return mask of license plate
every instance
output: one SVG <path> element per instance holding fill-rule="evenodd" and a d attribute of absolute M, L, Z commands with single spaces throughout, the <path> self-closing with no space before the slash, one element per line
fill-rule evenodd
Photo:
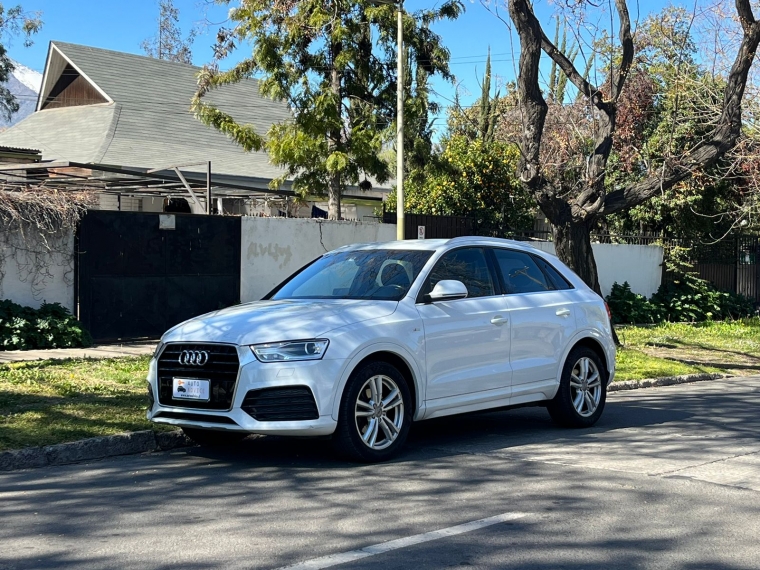
<path fill-rule="evenodd" d="M 207 401 L 209 400 L 209 380 L 180 378 L 173 378 L 173 399 L 185 399 Z"/>

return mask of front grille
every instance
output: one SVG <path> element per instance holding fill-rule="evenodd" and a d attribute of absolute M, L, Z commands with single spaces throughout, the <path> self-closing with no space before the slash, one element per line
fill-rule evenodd
<path fill-rule="evenodd" d="M 168 344 L 163 351 L 158 361 L 157 371 L 158 381 L 158 398 L 161 405 L 188 408 L 193 408 L 219 410 L 227 410 L 231 408 L 233 396 L 239 369 L 239 361 L 236 348 L 230 345 L 208 344 Z M 209 380 L 210 401 L 196 401 L 185 399 L 176 399 L 172 397 L 173 381 L 174 377 Z M 195 366 L 183 365 L 179 363 L 179 358 L 183 350 L 208 352 L 208 361 L 202 366 Z"/>
<path fill-rule="evenodd" d="M 294 421 L 313 420 L 319 418 L 317 406 L 311 390 L 305 386 L 293 386 L 295 387 L 278 388 L 278 387 L 253 390 L 247 393 L 241 408 L 252 417 L 258 421 Z"/>
<path fill-rule="evenodd" d="M 182 420 L 187 420 L 211 423 L 225 424 L 238 425 L 235 421 L 227 417 L 196 413 L 188 413 L 167 411 L 163 412 L 157 413 L 155 417 L 163 417 Z"/>

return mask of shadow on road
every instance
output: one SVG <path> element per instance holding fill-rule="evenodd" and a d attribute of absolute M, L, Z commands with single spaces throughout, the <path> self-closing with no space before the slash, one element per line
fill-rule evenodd
<path fill-rule="evenodd" d="M 760 427 L 760 389 L 735 383 L 730 394 L 717 382 L 698 390 L 682 387 L 613 396 L 598 426 L 584 430 L 556 428 L 543 408 L 526 408 L 443 418 L 415 424 L 406 451 L 395 461 L 379 465 L 350 464 L 334 456 L 329 439 L 250 438 L 232 449 L 192 448 L 71 466 L 1 474 L 0 483 L 0 543 L 14 546 L 0 554 L 0 568 L 66 568 L 124 566 L 147 568 L 272 568 L 510 511 L 534 513 L 533 517 L 461 538 L 467 548 L 440 549 L 441 545 L 404 552 L 412 569 L 477 566 L 507 568 L 632 568 L 657 559 L 659 552 L 702 552 L 695 567 L 682 560 L 679 568 L 711 567 L 726 570 L 738 568 L 713 555 L 727 545 L 725 534 L 737 545 L 755 544 L 752 528 L 727 530 L 734 520 L 758 520 L 758 501 L 735 501 L 727 513 L 723 494 L 705 494 L 698 500 L 674 498 L 668 485 L 683 484 L 658 478 L 615 480 L 607 470 L 594 473 L 576 464 L 513 460 L 523 450 L 560 450 L 564 453 L 659 459 L 662 454 L 691 461 L 730 441 L 732 445 L 756 444 Z M 567 521 L 585 521 L 567 535 Z M 351 568 L 373 568 L 379 557 Z M 108 555 L 89 546 L 107 543 Z M 389 553 L 384 568 L 398 567 Z"/>

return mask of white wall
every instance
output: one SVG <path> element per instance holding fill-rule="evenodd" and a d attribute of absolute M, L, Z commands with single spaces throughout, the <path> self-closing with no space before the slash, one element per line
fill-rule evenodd
<path fill-rule="evenodd" d="M 241 270 L 241 302 L 258 300 L 275 286 L 298 269 L 325 252 L 347 244 L 390 241 L 396 239 L 396 226 L 392 224 L 369 223 L 292 218 L 242 217 Z"/>
<path fill-rule="evenodd" d="M 242 217 L 241 270 L 241 300 L 245 302 L 259 299 L 290 274 L 325 252 L 346 244 L 391 241 L 396 239 L 396 226 L 392 224 L 326 221 L 313 219 Z M 74 306 L 74 240 L 72 232 L 67 232 L 50 243 L 55 253 L 49 254 L 39 245 L 18 247 L 17 240 L 4 233 L 5 240 L 0 241 L 0 299 L 8 299 L 25 306 L 39 307 L 43 301 L 60 303 L 73 312 Z M 633 291 L 648 297 L 658 289 L 661 279 L 663 252 L 662 247 L 609 244 L 593 244 L 603 294 L 607 296 L 613 283 L 628 281 Z M 537 241 L 530 244 L 554 254 L 554 243 Z M 16 247 L 8 246 L 8 240 L 15 242 Z"/>
<path fill-rule="evenodd" d="M 24 306 L 39 307 L 43 301 L 50 303 L 58 302 L 73 312 L 74 304 L 74 232 L 68 231 L 57 237 L 48 239 L 51 251 L 38 242 L 26 243 L 19 234 L 10 235 L 4 233 L 0 242 L 0 299 L 7 299 Z M 30 230 L 26 235 L 32 235 Z"/>
<path fill-rule="evenodd" d="M 619 244 L 592 244 L 599 274 L 600 287 L 604 296 L 608 295 L 614 282 L 621 284 L 627 280 L 632 291 L 648 298 L 659 288 L 662 276 L 663 248 L 659 246 L 646 246 Z M 529 243 L 541 250 L 555 254 L 553 242 L 533 241 Z"/>

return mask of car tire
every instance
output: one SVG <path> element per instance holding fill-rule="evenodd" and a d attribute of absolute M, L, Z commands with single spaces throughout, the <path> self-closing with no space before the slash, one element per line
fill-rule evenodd
<path fill-rule="evenodd" d="M 412 417 L 412 399 L 406 379 L 393 365 L 383 362 L 375 361 L 363 364 L 353 372 L 347 383 L 340 403 L 338 424 L 333 437 L 333 442 L 338 453 L 352 460 L 369 463 L 385 461 L 394 456 L 404 445 L 410 428 Z"/>
<path fill-rule="evenodd" d="M 580 428 L 593 426 L 602 414 L 606 403 L 607 377 L 606 367 L 596 352 L 589 348 L 581 346 L 573 349 L 569 354 L 565 362 L 558 391 L 554 398 L 546 405 L 551 417 L 556 423 L 568 427 Z"/>
<path fill-rule="evenodd" d="M 226 447 L 234 445 L 243 440 L 249 434 L 239 432 L 210 430 L 195 428 L 184 427 L 181 428 L 185 435 L 197 444 L 206 447 Z"/>

